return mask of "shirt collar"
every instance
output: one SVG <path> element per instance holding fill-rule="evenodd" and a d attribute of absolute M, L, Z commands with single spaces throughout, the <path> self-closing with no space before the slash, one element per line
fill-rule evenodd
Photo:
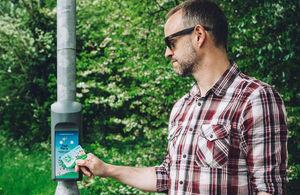
<path fill-rule="evenodd" d="M 240 72 L 240 71 L 236 63 L 234 61 L 229 68 L 225 71 L 221 77 L 215 84 L 212 89 L 213 92 L 218 96 L 224 96 L 227 90 L 232 83 L 236 77 Z"/>
<path fill-rule="evenodd" d="M 226 91 L 232 83 L 236 77 L 240 72 L 240 71 L 236 63 L 234 61 L 229 68 L 228 68 L 214 85 L 208 92 L 206 95 L 208 95 L 211 90 L 216 95 L 221 97 L 225 95 Z M 189 95 L 190 97 L 201 96 L 199 88 L 196 82 L 195 82 L 192 88 L 189 93 Z"/>

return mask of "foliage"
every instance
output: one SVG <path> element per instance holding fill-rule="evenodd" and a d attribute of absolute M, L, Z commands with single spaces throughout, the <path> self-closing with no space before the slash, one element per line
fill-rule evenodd
<path fill-rule="evenodd" d="M 129 0 L 77 0 L 77 101 L 83 105 L 84 133 L 84 141 L 86 150 L 94 153 L 109 163 L 136 166 L 151 166 L 159 164 L 163 159 L 167 143 L 166 139 L 169 114 L 173 104 L 190 89 L 193 79 L 181 79 L 175 75 L 168 60 L 164 59 L 163 27 L 167 10 L 183 1 L 171 0 Z M 3 122 L 0 125 L 0 135 L 9 138 L 18 139 L 20 144 L 28 146 L 32 143 L 38 143 L 49 139 L 50 131 L 50 106 L 56 99 L 56 80 L 55 76 L 56 46 L 55 40 L 56 32 L 56 1 L 23 0 L 19 2 L 15 0 L 0 1 L 0 115 Z M 216 0 L 222 7 L 228 17 L 229 25 L 229 36 L 228 53 L 231 59 L 237 62 L 243 72 L 271 84 L 279 91 L 286 104 L 289 129 L 289 163 L 290 193 L 299 190 L 295 184 L 299 180 L 300 166 L 299 81 L 299 39 L 299 4 L 296 0 L 262 1 L 257 0 L 239 1 L 224 1 Z M 98 192 L 135 193 L 141 192 L 111 180 L 85 180 L 79 185 L 90 192 Z"/>
<path fill-rule="evenodd" d="M 289 155 L 289 166 L 288 170 L 290 179 L 294 179 L 299 178 L 300 172 L 300 136 L 300 122 L 299 120 L 300 110 L 299 74 L 300 70 L 299 64 L 300 56 L 296 54 L 300 52 L 299 40 L 298 36 L 300 32 L 299 23 L 300 15 L 299 11 L 300 5 L 299 1 L 282 0 L 278 1 L 249 1 L 246 3 L 241 1 L 221 2 L 228 17 L 230 27 L 229 46 L 230 56 L 236 61 L 243 72 L 265 82 L 270 84 L 278 90 L 284 100 L 287 111 L 287 117 L 289 133 L 288 147 Z"/>
<path fill-rule="evenodd" d="M 155 1 L 151 1 L 144 3 L 117 1 L 113 2 L 107 1 L 95 1 L 96 7 L 100 10 L 95 12 L 94 4 L 79 4 L 78 13 L 79 21 L 77 33 L 79 38 L 78 43 L 78 78 L 79 82 L 77 86 L 79 90 L 77 96 L 79 101 L 86 106 L 84 113 L 86 121 L 87 139 L 90 140 L 92 136 L 96 142 L 96 134 L 103 144 L 109 143 L 124 144 L 145 144 L 150 148 L 155 148 L 154 141 L 158 146 L 165 142 L 164 138 L 157 140 L 154 136 L 165 136 L 167 132 L 167 127 L 168 117 L 171 107 L 175 100 L 187 90 L 182 90 L 185 85 L 179 85 L 180 82 L 172 72 L 171 68 L 166 60 L 162 58 L 164 47 L 161 40 L 163 29 L 163 24 L 164 18 L 158 15 L 159 7 Z M 153 24 L 160 24 L 157 28 L 153 28 Z M 101 17 L 96 13 L 100 13 L 107 17 Z M 135 44 L 139 39 L 140 45 Z M 150 17 L 151 13 L 158 13 Z M 153 44 L 154 41 L 161 44 Z M 131 11 L 136 9 L 136 13 Z M 178 85 L 177 89 L 173 87 Z"/>
<path fill-rule="evenodd" d="M 0 112 L 1 120 L 0 129 L 5 131 L 12 137 L 18 139 L 22 139 L 24 143 L 43 141 L 47 139 L 49 126 L 47 122 L 47 118 L 51 101 L 51 95 L 54 91 L 48 88 L 53 77 L 56 58 L 55 33 L 55 24 L 54 15 L 49 14 L 46 9 L 44 9 L 35 1 L 22 1 L 22 3 L 14 3 L 14 1 L 1 1 L 0 6 L 0 83 Z"/>

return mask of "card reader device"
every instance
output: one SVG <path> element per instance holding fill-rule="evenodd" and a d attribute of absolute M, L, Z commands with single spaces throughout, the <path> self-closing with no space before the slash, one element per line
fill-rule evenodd
<path fill-rule="evenodd" d="M 67 168 L 62 161 L 62 157 L 76 147 L 81 144 L 82 124 L 81 109 L 81 104 L 73 101 L 60 101 L 51 105 L 51 147 L 52 169 L 52 180 L 73 180 L 77 181 L 82 179 L 82 173 L 75 172 L 75 167 Z"/>

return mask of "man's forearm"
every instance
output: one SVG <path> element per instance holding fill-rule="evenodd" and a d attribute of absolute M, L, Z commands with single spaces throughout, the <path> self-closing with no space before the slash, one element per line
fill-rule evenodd
<path fill-rule="evenodd" d="M 75 171 L 79 172 L 80 169 L 87 177 L 93 178 L 94 176 L 105 177 L 110 177 L 115 179 L 123 183 L 145 191 L 149 191 L 153 192 L 156 191 L 156 174 L 155 167 L 139 168 L 134 167 L 118 166 L 113 165 L 105 163 L 94 155 L 89 152 L 86 159 L 82 160 L 82 159 L 76 161 Z"/>
<path fill-rule="evenodd" d="M 144 191 L 155 192 L 156 190 L 156 175 L 155 168 L 153 167 L 142 168 L 132 167 L 122 166 L 108 165 L 108 176 L 117 180 L 123 183 L 142 190 Z"/>

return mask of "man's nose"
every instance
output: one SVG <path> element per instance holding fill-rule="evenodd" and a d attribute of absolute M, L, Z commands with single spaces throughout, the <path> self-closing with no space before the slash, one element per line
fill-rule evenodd
<path fill-rule="evenodd" d="M 165 58 L 171 58 L 174 54 L 172 50 L 168 47 L 166 47 L 165 56 Z"/>

